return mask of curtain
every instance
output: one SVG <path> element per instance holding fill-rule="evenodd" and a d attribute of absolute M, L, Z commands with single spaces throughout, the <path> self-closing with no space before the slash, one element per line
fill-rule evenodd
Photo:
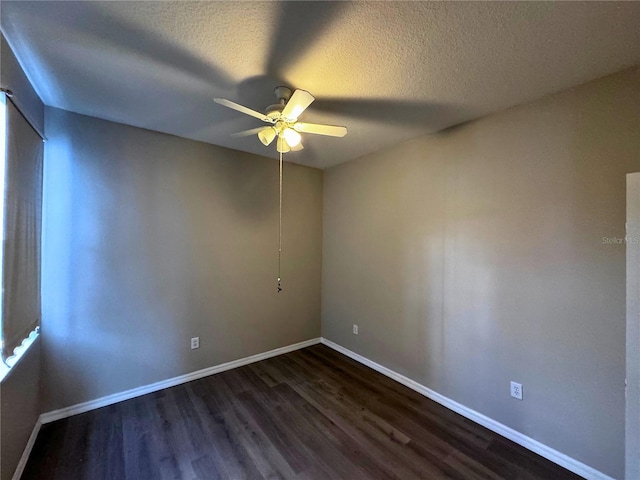
<path fill-rule="evenodd" d="M 41 316 L 40 277 L 43 150 L 42 140 L 11 102 L 7 100 L 7 132 L 6 143 L 4 233 L 3 248 L 2 337 L 2 360 L 12 356 L 15 348 L 39 325 Z"/>

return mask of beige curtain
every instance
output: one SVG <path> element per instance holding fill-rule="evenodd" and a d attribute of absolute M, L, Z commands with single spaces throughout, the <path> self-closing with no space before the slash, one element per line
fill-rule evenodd
<path fill-rule="evenodd" d="M 5 209 L 3 255 L 2 331 L 3 338 L 2 353 L 3 360 L 13 355 L 14 348 L 20 345 L 33 329 L 39 325 L 41 314 L 40 287 L 40 254 L 41 232 L 43 147 L 42 139 L 30 126 L 11 102 L 7 100 L 7 138 L 5 180 Z"/>

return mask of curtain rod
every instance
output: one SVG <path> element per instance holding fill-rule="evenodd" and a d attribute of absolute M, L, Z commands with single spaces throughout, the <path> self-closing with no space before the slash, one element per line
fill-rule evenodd
<path fill-rule="evenodd" d="M 6 97 L 10 100 L 18 112 L 35 132 L 42 140 L 44 142 L 48 141 L 47 140 L 44 134 L 31 119 L 19 105 L 16 100 L 15 96 L 11 90 L 0 86 L 0 92 L 4 93 Z"/>

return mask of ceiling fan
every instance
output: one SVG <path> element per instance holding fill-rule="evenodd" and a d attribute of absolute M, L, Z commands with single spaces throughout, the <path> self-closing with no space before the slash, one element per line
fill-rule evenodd
<path fill-rule="evenodd" d="M 213 98 L 216 103 L 257 118 L 270 125 L 256 128 L 233 134 L 232 137 L 242 137 L 256 134 L 261 142 L 266 146 L 270 145 L 277 137 L 276 147 L 278 152 L 285 153 L 292 151 L 298 151 L 303 149 L 300 133 L 306 133 L 337 137 L 342 137 L 346 135 L 347 131 L 346 127 L 298 122 L 298 118 L 315 99 L 308 91 L 297 89 L 293 94 L 289 87 L 280 86 L 275 88 L 274 92 L 278 100 L 278 103 L 268 106 L 264 114 L 228 100 L 219 98 Z"/>
<path fill-rule="evenodd" d="M 280 153 L 279 170 L 279 215 L 278 238 L 278 260 L 277 293 L 282 292 L 281 277 L 282 223 L 282 175 L 283 167 L 282 154 L 303 149 L 300 133 L 307 133 L 338 137 L 346 136 L 347 131 L 346 127 L 298 122 L 298 118 L 315 99 L 309 92 L 299 89 L 292 93 L 288 87 L 278 86 L 274 91 L 279 103 L 268 106 L 264 114 L 228 100 L 214 97 L 215 102 L 219 104 L 259 119 L 270 125 L 256 128 L 233 134 L 234 137 L 242 137 L 256 134 L 261 142 L 266 146 L 270 145 L 277 136 L 276 149 Z"/>

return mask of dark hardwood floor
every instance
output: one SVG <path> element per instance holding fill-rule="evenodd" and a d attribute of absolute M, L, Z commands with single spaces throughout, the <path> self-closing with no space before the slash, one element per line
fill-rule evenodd
<path fill-rule="evenodd" d="M 579 477 L 429 400 L 380 374 L 322 345 L 308 348 L 45 425 L 41 429 L 22 479 L 142 479 L 146 480 L 165 479 L 397 479 L 575 479 Z"/>

